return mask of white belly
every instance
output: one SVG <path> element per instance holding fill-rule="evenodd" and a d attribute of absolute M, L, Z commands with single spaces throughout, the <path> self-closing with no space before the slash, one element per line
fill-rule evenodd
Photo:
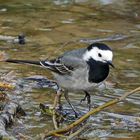
<path fill-rule="evenodd" d="M 57 81 L 57 82 L 60 87 L 71 91 L 76 90 L 85 90 L 90 91 L 88 90 L 92 90 L 99 84 L 93 83 L 89 83 L 88 80 L 88 73 L 87 69 L 80 69 L 75 71 L 71 74 L 73 75 L 59 75 L 54 73 L 54 76 Z"/>

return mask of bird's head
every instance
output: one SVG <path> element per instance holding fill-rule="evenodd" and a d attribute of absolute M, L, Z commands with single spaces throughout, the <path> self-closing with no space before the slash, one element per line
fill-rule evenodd
<path fill-rule="evenodd" d="M 87 50 L 83 57 L 84 57 L 84 60 L 87 61 L 90 59 L 95 59 L 93 60 L 98 61 L 103 63 L 107 63 L 107 64 L 112 66 L 113 68 L 114 66 L 112 63 L 113 56 L 113 52 L 112 52 L 111 48 L 110 48 L 106 45 L 102 43 L 95 43 L 91 44 L 91 45 L 87 47 Z"/>

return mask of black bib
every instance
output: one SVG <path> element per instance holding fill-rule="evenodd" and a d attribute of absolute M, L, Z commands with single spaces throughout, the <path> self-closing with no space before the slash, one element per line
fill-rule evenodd
<path fill-rule="evenodd" d="M 107 75 L 108 77 L 109 71 L 109 65 L 106 63 L 105 63 L 98 61 L 93 60 L 95 59 L 90 58 L 87 62 L 87 63 L 89 66 L 89 74 L 88 81 L 92 83 L 99 83 L 106 79 Z"/>

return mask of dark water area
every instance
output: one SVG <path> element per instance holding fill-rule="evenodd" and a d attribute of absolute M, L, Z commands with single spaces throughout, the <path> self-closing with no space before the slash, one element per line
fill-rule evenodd
<path fill-rule="evenodd" d="M 63 52 L 77 48 L 87 47 L 91 43 L 97 41 L 103 42 L 109 45 L 113 50 L 114 54 L 114 58 L 113 62 L 117 69 L 111 69 L 110 75 L 107 79 L 113 86 L 106 90 L 98 91 L 97 89 L 95 96 L 92 92 L 92 103 L 99 105 L 115 97 L 121 96 L 124 92 L 140 86 L 140 9 L 140 0 L 60 0 L 26 0 L 22 1 L 14 0 L 0 0 L 0 50 L 6 52 L 10 58 L 36 60 L 45 59 L 47 58 L 51 59 L 63 54 Z M 39 108 L 39 104 L 42 103 L 52 104 L 54 99 L 55 92 L 51 89 L 45 88 L 40 89 L 30 88 L 34 85 L 23 82 L 23 78 L 38 75 L 45 76 L 52 80 L 53 78 L 52 74 L 48 70 L 32 66 L 11 64 L 7 63 L 0 63 L 0 74 L 8 73 L 10 71 L 14 71 L 16 77 L 15 83 L 19 82 L 22 86 L 23 83 L 23 88 L 16 89 L 16 94 L 9 93 L 9 96 L 13 96 L 13 100 L 18 101 L 27 113 L 26 117 L 19 118 L 12 127 L 8 129 L 9 134 L 13 135 L 18 138 L 19 133 L 24 134 L 30 137 L 30 139 L 34 139 L 39 140 L 44 131 L 53 129 L 52 119 L 50 117 L 42 116 Z M 134 94 L 124 103 L 120 103 L 109 108 L 93 117 L 91 117 L 89 121 L 92 127 L 81 136 L 81 138 L 91 140 L 95 139 L 110 140 L 140 140 L 140 94 Z M 80 99 L 84 97 L 84 93 L 70 93 L 70 98 L 72 103 L 78 111 L 85 113 L 88 110 L 86 104 L 79 105 Z M 26 39 L 26 45 L 21 45 L 15 42 L 15 38 L 20 34 L 24 34 Z M 64 108 L 69 108 L 68 103 L 63 99 L 63 104 Z M 98 92 L 104 93 L 98 96 Z"/>

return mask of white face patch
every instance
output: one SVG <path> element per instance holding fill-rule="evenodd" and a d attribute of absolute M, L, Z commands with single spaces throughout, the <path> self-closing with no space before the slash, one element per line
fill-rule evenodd
<path fill-rule="evenodd" d="M 100 61 L 105 63 L 107 61 L 112 61 L 113 57 L 113 54 L 111 50 L 102 50 L 96 47 L 93 47 L 93 48 L 85 53 L 83 57 L 85 61 L 86 60 L 87 61 L 91 58 L 92 58 L 97 61 Z"/>

